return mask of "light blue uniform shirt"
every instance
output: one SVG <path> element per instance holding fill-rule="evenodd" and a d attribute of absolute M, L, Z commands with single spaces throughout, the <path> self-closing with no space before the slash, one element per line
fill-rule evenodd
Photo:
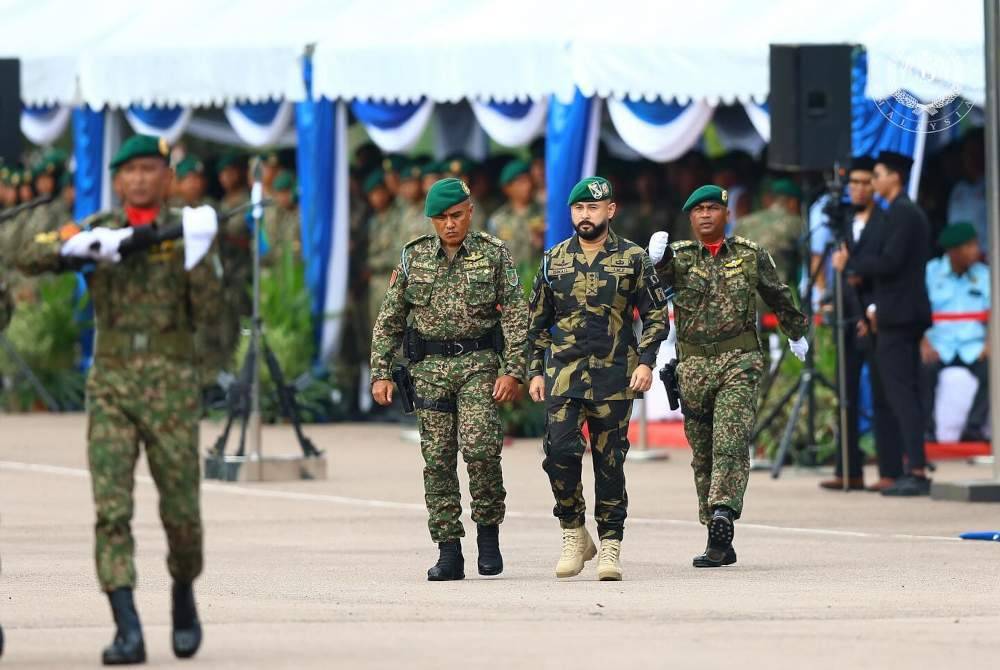
<path fill-rule="evenodd" d="M 937 314 L 982 312 L 990 309 L 990 283 L 989 268 L 983 263 L 976 263 L 962 276 L 956 275 L 952 270 L 949 258 L 945 255 L 931 260 L 926 267 L 926 282 L 932 313 Z M 957 356 L 967 364 L 975 361 L 983 351 L 987 334 L 987 324 L 981 321 L 969 320 L 944 321 L 936 321 L 927 332 L 928 339 L 945 363 L 951 362 Z"/>

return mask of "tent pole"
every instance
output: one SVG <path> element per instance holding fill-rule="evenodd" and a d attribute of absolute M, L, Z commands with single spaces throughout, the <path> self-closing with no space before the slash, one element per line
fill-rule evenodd
<path fill-rule="evenodd" d="M 988 253 L 991 269 L 991 298 L 994 303 L 1000 295 L 1000 89 L 1000 14 L 1000 8 L 995 0 L 984 0 L 986 97 L 985 118 L 987 223 L 990 236 Z M 1000 323 L 998 319 L 998 310 L 991 305 L 989 332 L 989 383 L 992 390 L 990 413 L 991 425 L 994 436 L 992 442 L 994 479 L 1000 481 L 1000 463 L 997 438 L 1000 434 L 1000 336 Z"/>

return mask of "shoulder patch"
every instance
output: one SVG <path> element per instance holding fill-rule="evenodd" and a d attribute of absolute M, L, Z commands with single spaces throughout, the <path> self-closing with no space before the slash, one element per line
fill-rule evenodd
<path fill-rule="evenodd" d="M 754 250 L 759 250 L 760 246 L 755 242 L 746 238 L 735 236 L 732 239 L 733 242 L 750 248 Z"/>

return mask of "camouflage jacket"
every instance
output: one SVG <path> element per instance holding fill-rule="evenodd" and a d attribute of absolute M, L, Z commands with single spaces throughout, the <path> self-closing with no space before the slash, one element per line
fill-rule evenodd
<path fill-rule="evenodd" d="M 142 352 L 159 353 L 175 359 L 194 361 L 192 334 L 196 328 L 217 321 L 219 307 L 222 301 L 222 270 L 215 247 L 190 271 L 185 271 L 183 240 L 164 241 L 147 251 L 130 254 L 117 263 L 98 263 L 86 276 L 94 308 L 97 337 L 97 360 L 107 360 L 109 353 L 119 349 L 120 353 L 110 358 L 125 359 Z M 76 270 L 60 254 L 61 242 L 59 233 L 54 231 L 38 234 L 24 245 L 18 267 L 27 274 Z M 128 226 L 123 212 L 117 210 L 95 214 L 80 223 L 85 228 L 106 227 L 116 229 Z M 179 213 L 164 207 L 153 225 L 164 226 L 176 224 L 180 219 Z"/>
<path fill-rule="evenodd" d="M 414 239 L 420 236 L 432 233 L 433 227 L 424 213 L 422 201 L 416 204 L 408 203 L 402 199 L 398 199 L 396 205 L 399 211 L 399 217 L 398 221 L 399 229 L 395 242 Z"/>
<path fill-rule="evenodd" d="M 399 264 L 393 273 L 372 333 L 371 380 L 389 380 L 393 356 L 401 345 L 406 326 L 409 321 L 426 340 L 453 340 L 479 337 L 491 331 L 499 321 L 505 340 L 500 373 L 524 380 L 524 352 L 527 324 L 527 312 L 515 269 L 508 251 L 500 240 L 484 233 L 470 232 L 450 263 L 437 235 L 424 235 L 404 246 Z M 469 355 L 488 354 L 493 352 L 477 352 Z"/>
<path fill-rule="evenodd" d="M 657 272 L 664 284 L 673 287 L 674 318 L 678 342 L 693 344 L 711 344 L 735 337 L 747 332 L 756 332 L 757 319 L 755 293 L 759 294 L 776 315 L 783 331 L 794 340 L 807 332 L 807 320 L 793 300 L 791 290 L 779 278 L 770 254 L 756 243 L 741 237 L 727 238 L 715 258 L 700 242 L 690 241 L 673 242 L 663 261 L 657 267 Z"/>
<path fill-rule="evenodd" d="M 487 222 L 487 229 L 489 233 L 503 240 L 508 247 L 516 264 L 530 262 L 534 268 L 538 261 L 538 254 L 532 244 L 532 229 L 544 228 L 544 213 L 538 205 L 532 202 L 524 213 L 517 213 L 509 203 L 503 205 L 492 213 Z"/>
<path fill-rule="evenodd" d="M 784 282 L 794 282 L 800 259 L 798 249 L 803 227 L 801 217 L 786 213 L 779 203 L 775 203 L 770 207 L 753 213 L 739 220 L 737 227 L 740 237 L 751 240 L 770 252 L 774 261 L 779 278 Z"/>
<path fill-rule="evenodd" d="M 550 249 L 545 255 L 535 280 L 530 303 L 529 348 L 529 376 L 546 375 L 547 395 L 596 400 L 632 399 L 636 395 L 629 387 L 631 374 L 639 363 L 654 366 L 660 342 L 667 337 L 669 326 L 666 310 L 667 298 L 648 256 L 641 247 L 611 232 L 592 264 L 588 264 L 576 235 Z M 633 325 L 633 314 L 636 307 L 643 324 L 642 334 L 637 346 Z"/>
<path fill-rule="evenodd" d="M 386 274 L 394 267 L 398 258 L 397 251 L 402 238 L 399 237 L 400 224 L 399 226 L 400 211 L 397 206 L 393 205 L 380 213 L 373 213 L 368 221 L 368 242 L 366 263 L 369 269 L 373 274 Z"/>

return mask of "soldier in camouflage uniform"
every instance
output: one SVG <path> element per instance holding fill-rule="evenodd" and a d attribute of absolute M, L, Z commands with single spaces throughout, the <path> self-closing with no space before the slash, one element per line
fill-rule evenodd
<path fill-rule="evenodd" d="M 568 199 L 576 234 L 546 252 L 532 289 L 529 335 L 530 395 L 537 402 L 545 400 L 547 416 L 543 467 L 549 477 L 555 500 L 554 515 L 559 519 L 563 534 L 562 553 L 556 568 L 557 577 L 575 577 L 598 551 L 585 527 L 585 502 L 580 481 L 585 444 L 581 431 L 584 421 L 588 423 L 596 483 L 595 515 L 601 544 L 598 571 L 600 580 L 621 580 L 619 554 L 627 508 L 624 463 L 629 446 L 627 435 L 633 399 L 650 388 L 658 347 L 668 334 L 667 297 L 643 248 L 615 234 L 607 227 L 616 210 L 610 183 L 602 177 L 589 177 L 576 184 Z M 632 320 L 637 307 L 644 326 L 637 345 Z"/>
<path fill-rule="evenodd" d="M 667 232 L 656 232 L 650 241 L 649 251 L 662 282 L 674 288 L 674 312 L 679 358 L 677 373 L 684 415 L 685 432 L 693 453 L 692 465 L 699 504 L 699 520 L 708 527 L 708 544 L 705 553 L 693 559 L 695 567 L 717 567 L 737 562 L 732 544 L 735 520 L 741 516 L 749 472 L 749 439 L 754 423 L 757 393 L 764 363 L 756 328 L 757 321 L 755 293 L 776 313 L 794 354 L 803 360 L 808 347 L 806 317 L 797 309 L 789 289 L 778 276 L 773 259 L 766 249 L 742 237 L 725 238 L 728 192 L 718 186 L 708 185 L 695 189 L 683 207 L 699 240 L 669 243 Z"/>
<path fill-rule="evenodd" d="M 367 223 L 367 247 L 366 266 L 368 278 L 368 322 L 373 328 L 388 285 L 390 274 L 396 266 L 401 239 L 399 235 L 399 222 L 400 210 L 394 205 L 391 194 L 385 183 L 385 173 L 381 170 L 375 170 L 365 179 L 363 187 L 372 211 L 371 215 Z"/>
<path fill-rule="evenodd" d="M 287 170 L 281 170 L 272 182 L 272 194 L 273 202 L 264 208 L 263 224 L 269 249 L 267 256 L 263 260 L 264 265 L 273 266 L 281 262 L 287 256 L 294 259 L 301 259 L 301 239 L 300 222 L 297 204 L 296 184 L 293 174 Z"/>
<path fill-rule="evenodd" d="M 799 249 L 803 228 L 800 212 L 800 190 L 791 179 L 779 179 L 770 183 L 768 191 L 774 199 L 768 207 L 741 218 L 738 223 L 737 228 L 740 237 L 751 240 L 772 253 L 779 279 L 784 282 L 794 286 L 801 259 Z"/>
<path fill-rule="evenodd" d="M 415 164 L 407 164 L 400 167 L 398 192 L 395 205 L 399 211 L 398 216 L 399 233 L 396 241 L 408 241 L 427 234 L 432 230 L 424 213 L 424 196 L 421 179 L 422 173 L 421 168 Z"/>
<path fill-rule="evenodd" d="M 505 512 L 505 494 L 501 470 L 502 428 L 496 404 L 515 399 L 523 377 L 527 315 L 516 272 L 508 251 L 500 240 L 484 233 L 469 232 L 471 209 L 468 186 L 456 178 L 437 181 L 426 196 L 425 211 L 438 234 L 421 236 L 404 247 L 399 265 L 394 270 L 372 334 L 372 395 L 383 407 L 393 400 L 390 368 L 409 321 L 413 330 L 405 336 L 416 345 L 407 351 L 412 366 L 422 453 L 425 461 L 424 484 L 431 539 L 439 544 L 439 562 L 428 571 L 428 580 L 435 581 L 465 578 L 460 538 L 464 536 L 456 455 L 460 449 L 469 471 L 472 518 L 477 523 L 478 573 L 495 576 L 504 568 L 497 534 Z"/>
<path fill-rule="evenodd" d="M 531 165 L 523 160 L 517 159 L 505 165 L 501 172 L 499 183 L 508 201 L 491 214 L 486 225 L 489 233 L 505 241 L 517 266 L 537 267 L 540 260 L 541 250 L 534 245 L 535 233 L 540 227 L 544 231 L 544 214 L 541 208 L 534 200 L 534 188 L 530 172 Z"/>
<path fill-rule="evenodd" d="M 96 357 L 87 382 L 88 454 L 97 517 L 95 554 L 99 584 L 109 596 L 117 628 L 114 641 L 104 652 L 104 664 L 139 663 L 146 659 L 142 631 L 133 598 L 136 576 L 132 531 L 134 471 L 142 443 L 160 498 L 159 510 L 169 545 L 167 564 L 174 583 L 172 591 L 173 649 L 178 657 L 191 657 L 197 650 L 202 637 L 192 587 L 203 566 L 199 489 L 198 423 L 200 411 L 194 351 L 194 329 L 215 318 L 222 297 L 221 266 L 214 250 L 215 216 L 211 209 L 187 210 L 183 218 L 185 240 L 161 242 L 147 251 L 122 258 L 118 250 L 122 242 L 149 230 L 178 224 L 182 218 L 164 205 L 171 177 L 166 142 L 138 134 L 125 142 L 110 165 L 119 172 L 124 195 L 124 210 L 99 213 L 82 222 L 84 230 L 69 238 L 61 232 L 41 233 L 26 243 L 18 267 L 28 273 L 78 270 L 82 261 L 99 261 L 87 279 L 94 305 L 97 336 Z M 200 259 L 194 255 L 196 237 L 207 250 Z M 199 232 L 193 212 L 202 223 L 208 215 L 210 225 Z M 185 271 L 186 253 L 192 254 L 190 271 Z"/>

